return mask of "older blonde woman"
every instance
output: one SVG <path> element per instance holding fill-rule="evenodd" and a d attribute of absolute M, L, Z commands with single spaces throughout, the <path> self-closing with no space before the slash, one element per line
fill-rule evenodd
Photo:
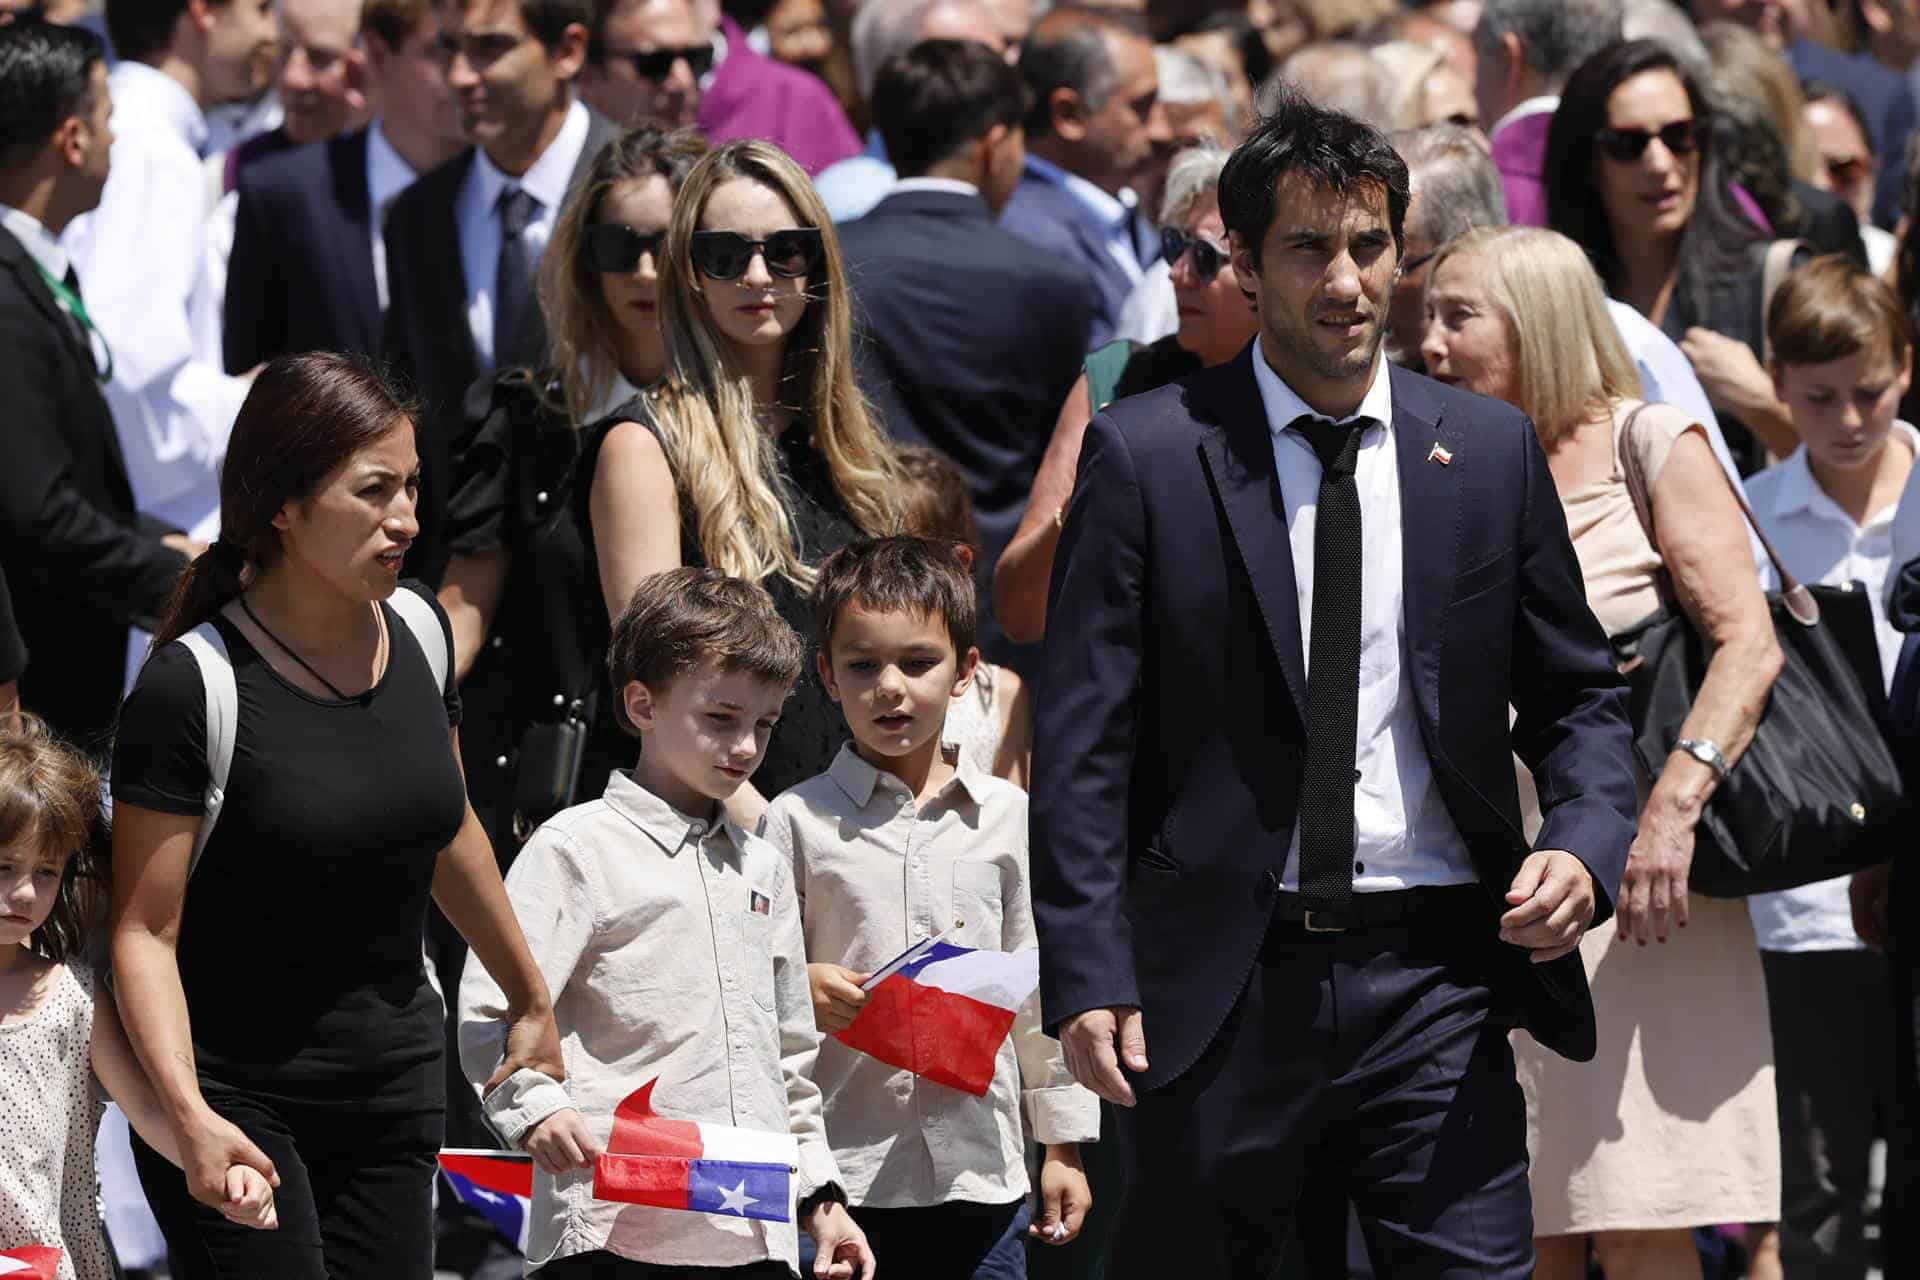
<path fill-rule="evenodd" d="M 1764 982 L 1745 903 L 1689 898 L 1694 826 L 1719 777 L 1711 765 L 1677 750 L 1645 795 L 1614 925 L 1590 931 L 1582 945 L 1601 1036 L 1595 1063 L 1564 1063 L 1523 1038 L 1515 1046 L 1527 1095 L 1539 1280 L 1584 1276 L 1588 1236 L 1609 1279 L 1699 1276 L 1690 1228 L 1717 1223 L 1771 1221 L 1779 1209 L 1779 1149 Z M 1594 612 L 1618 645 L 1661 607 L 1660 574 L 1670 575 L 1681 607 L 1714 652 L 1682 737 L 1712 744 L 1731 769 L 1750 741 L 1782 661 L 1753 569 L 1744 520 L 1699 424 L 1667 406 L 1641 404 L 1634 366 L 1608 317 L 1600 283 L 1580 247 L 1557 233 L 1526 227 L 1473 232 L 1441 251 L 1428 286 L 1424 356 L 1433 377 L 1511 402 L 1533 418 L 1549 460 Z M 1655 535 L 1645 533 L 1622 475 L 1622 450 L 1629 442 L 1648 481 Z"/>

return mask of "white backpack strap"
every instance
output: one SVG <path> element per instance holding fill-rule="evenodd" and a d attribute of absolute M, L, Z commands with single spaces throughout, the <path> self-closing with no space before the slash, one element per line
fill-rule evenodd
<path fill-rule="evenodd" d="M 195 835 L 189 866 L 189 879 L 197 867 L 223 807 L 237 734 L 238 696 L 233 666 L 223 639 L 212 622 L 204 623 L 179 638 L 195 659 L 201 673 L 206 705 L 206 753 L 209 772 L 204 812 Z"/>
<path fill-rule="evenodd" d="M 418 593 L 404 585 L 397 588 L 389 599 L 390 604 L 412 634 L 427 661 L 435 680 L 436 689 L 444 691 L 451 666 L 451 645 L 434 607 Z"/>

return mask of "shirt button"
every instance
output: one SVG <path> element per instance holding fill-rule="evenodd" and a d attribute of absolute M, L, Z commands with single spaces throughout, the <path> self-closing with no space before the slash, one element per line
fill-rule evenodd
<path fill-rule="evenodd" d="M 553 697 L 552 702 L 555 707 L 564 707 L 566 703 L 565 695 L 557 692 Z"/>
<path fill-rule="evenodd" d="M 1362 771 L 1358 768 L 1353 769 L 1353 779 L 1356 784 L 1362 780 Z"/>
<path fill-rule="evenodd" d="M 1357 860 L 1354 864 L 1354 872 L 1357 874 L 1365 874 L 1365 863 Z"/>
<path fill-rule="evenodd" d="M 703 837 L 707 832 L 708 828 L 708 824 L 703 821 L 696 820 L 690 826 L 689 831 L 692 836 L 697 837 Z"/>

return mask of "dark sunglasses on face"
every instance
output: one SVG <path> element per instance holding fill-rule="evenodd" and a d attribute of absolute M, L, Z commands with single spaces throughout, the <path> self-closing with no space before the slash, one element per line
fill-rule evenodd
<path fill-rule="evenodd" d="M 656 83 L 662 82 L 671 77 L 676 61 L 685 60 L 695 81 L 703 78 L 712 70 L 715 55 L 713 46 L 709 43 L 684 47 L 663 48 L 642 52 L 631 52 L 609 55 L 627 62 L 641 79 Z"/>
<path fill-rule="evenodd" d="M 1191 250 L 1194 270 L 1201 283 L 1211 283 L 1230 258 L 1228 252 L 1204 238 L 1190 235 L 1180 229 L 1169 227 L 1161 230 L 1163 256 L 1170 269 Z"/>
<path fill-rule="evenodd" d="M 1869 170 L 1869 162 L 1863 157 L 1826 157 L 1822 162 L 1829 179 L 1836 187 L 1847 187 L 1856 184 L 1866 176 Z"/>
<path fill-rule="evenodd" d="M 1698 121 L 1687 120 L 1670 123 L 1656 131 L 1643 129 L 1602 129 L 1595 134 L 1596 143 L 1608 157 L 1623 163 L 1639 160 L 1656 137 L 1674 157 L 1691 156 L 1699 146 Z"/>
<path fill-rule="evenodd" d="M 822 237 L 819 228 L 796 228 L 776 232 L 761 241 L 730 231 L 695 231 L 691 239 L 691 258 L 696 269 L 706 277 L 717 280 L 735 280 L 745 273 L 755 255 L 760 255 L 771 275 L 787 278 L 805 277 L 818 266 L 823 255 Z"/>
<path fill-rule="evenodd" d="M 652 254 L 658 262 L 660 248 L 665 236 L 664 230 L 643 235 L 623 223 L 593 224 L 586 229 L 584 240 L 584 256 L 590 268 L 602 274 L 631 274 L 637 267 L 643 255 Z"/>

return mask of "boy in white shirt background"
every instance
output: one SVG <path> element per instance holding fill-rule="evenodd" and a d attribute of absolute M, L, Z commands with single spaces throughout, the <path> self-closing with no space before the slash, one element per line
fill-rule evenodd
<path fill-rule="evenodd" d="M 867 999 L 859 984 L 910 944 L 939 935 L 958 947 L 1008 952 L 1036 946 L 1028 888 L 1027 796 L 1020 788 L 983 772 L 944 740 L 948 708 L 967 688 L 977 663 L 975 585 L 955 546 L 909 536 L 854 542 L 822 564 L 812 599 L 822 648 L 816 660 L 823 683 L 845 715 L 853 738 L 826 772 L 775 798 L 761 824 L 766 839 L 791 856 L 804 931 L 815 1019 L 824 1033 L 845 1030 Z M 938 1084 L 826 1038 L 815 1063 L 828 1132 L 853 1210 L 892 1280 L 1014 1280 L 1025 1275 L 1024 1236 L 1063 1245 L 1078 1235 L 1091 1201 L 1076 1145 L 1099 1138 L 1099 1100 L 1071 1079 L 1058 1042 L 1043 1034 L 1037 993 L 1019 1010 L 983 1097 Z M 1038 1222 L 1028 1215 L 1027 1133 L 1044 1146 Z"/>
<path fill-rule="evenodd" d="M 708 569 L 680 568 L 645 579 L 613 628 L 609 664 L 621 723 L 644 743 L 637 766 L 611 775 L 603 798 L 556 814 L 524 846 L 507 877 L 506 889 L 552 995 L 568 1074 L 564 1085 L 534 1071 L 519 1071 L 484 1097 L 482 1109 L 503 1140 L 534 1155 L 536 1170 L 526 1255 L 531 1274 L 550 1280 L 642 1280 L 697 1275 L 782 1280 L 797 1268 L 798 1241 L 792 1224 L 611 1202 L 594 1197 L 594 1160 L 609 1142 L 617 1106 L 651 1079 L 653 1110 L 672 1119 L 796 1136 L 799 1150 L 794 1218 L 819 1246 L 813 1275 L 827 1280 L 874 1276 L 873 1253 L 846 1209 L 841 1180 L 822 1127 L 820 1094 L 811 1074 L 818 1045 L 789 863 L 769 845 L 725 819 L 723 805 L 761 761 L 780 709 L 804 663 L 804 647 L 761 588 Z M 474 1082 L 487 1080 L 501 1059 L 505 997 L 480 965 L 468 965 L 460 989 L 462 1067 Z"/>

